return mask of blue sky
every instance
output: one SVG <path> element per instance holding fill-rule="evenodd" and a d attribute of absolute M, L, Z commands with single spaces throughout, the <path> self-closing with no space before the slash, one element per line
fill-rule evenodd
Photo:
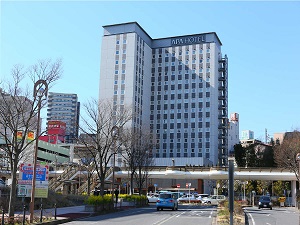
<path fill-rule="evenodd" d="M 62 79 L 58 81 L 51 91 L 55 92 L 78 93 L 79 101 L 84 102 L 92 97 L 97 99 L 99 90 L 101 40 L 103 32 L 102 26 L 111 24 L 135 21 L 139 23 L 152 38 L 159 38 L 206 32 L 216 32 L 223 44 L 221 51 L 229 57 L 229 112 L 238 112 L 240 117 L 240 130 L 254 130 L 255 138 L 264 140 L 265 128 L 272 137 L 274 133 L 300 129 L 299 113 L 300 109 L 299 98 L 300 72 L 299 68 L 300 40 L 300 2 L 281 2 L 273 1 L 261 2 L 257 1 L 249 2 L 224 1 L 218 2 L 193 1 L 189 2 L 171 1 L 160 2 L 92 1 L 86 2 L 82 1 L 1 1 L 1 21 L 0 78 L 10 79 L 10 69 L 16 64 L 31 65 L 42 59 L 56 59 L 60 57 L 63 61 L 64 73 Z"/>

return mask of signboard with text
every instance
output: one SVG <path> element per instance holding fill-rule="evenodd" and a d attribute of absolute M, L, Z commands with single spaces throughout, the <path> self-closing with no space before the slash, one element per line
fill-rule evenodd
<path fill-rule="evenodd" d="M 33 174 L 33 164 L 23 163 L 20 166 L 19 172 L 18 187 L 18 197 L 31 197 L 32 184 Z M 38 198 L 47 198 L 48 196 L 48 183 L 49 169 L 48 165 L 40 165 L 39 163 L 36 167 L 35 197 Z"/>

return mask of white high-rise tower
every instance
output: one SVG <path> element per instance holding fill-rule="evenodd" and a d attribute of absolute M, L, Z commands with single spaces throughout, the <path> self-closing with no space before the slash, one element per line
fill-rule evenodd
<path fill-rule="evenodd" d="M 228 136 L 227 132 L 228 116 L 228 100 L 227 67 L 228 63 L 227 56 L 222 57 L 221 48 L 222 43 L 215 32 L 156 39 L 151 38 L 137 22 L 104 26 L 104 35 L 102 39 L 100 80 L 100 99 L 113 99 L 115 105 L 119 107 L 123 105 L 132 105 L 133 111 L 139 113 L 131 120 L 133 128 L 151 131 L 156 146 L 152 151 L 155 158 L 155 164 L 166 166 L 173 162 L 177 165 L 226 165 L 228 153 Z"/>

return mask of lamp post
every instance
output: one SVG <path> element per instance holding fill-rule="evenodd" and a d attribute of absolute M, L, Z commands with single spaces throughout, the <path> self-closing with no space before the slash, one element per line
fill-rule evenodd
<path fill-rule="evenodd" d="M 119 127 L 115 126 L 113 126 L 111 130 L 111 132 L 113 140 L 113 169 L 112 179 L 111 188 L 112 199 L 113 205 L 114 206 L 114 187 L 115 171 L 115 162 L 116 146 L 116 140 L 119 134 Z M 112 207 L 114 208 L 116 207 Z"/>
<path fill-rule="evenodd" d="M 245 188 L 246 184 L 248 184 L 248 181 L 243 181 L 245 182 L 242 182 L 244 190 L 243 201 L 246 201 Z"/>
<path fill-rule="evenodd" d="M 32 188 L 31 192 L 30 211 L 30 223 L 34 222 L 33 221 L 34 211 L 34 202 L 35 192 L 36 172 L 37 164 L 38 144 L 38 138 L 40 127 L 40 114 L 41 108 L 42 96 L 47 97 L 48 91 L 48 85 L 46 81 L 44 80 L 38 80 L 34 85 L 34 91 L 33 95 L 34 99 L 38 98 L 37 109 L 38 109 L 37 116 L 37 120 L 36 139 L 34 152 L 33 165 L 33 169 Z"/>
<path fill-rule="evenodd" d="M 299 152 L 296 156 L 296 160 L 298 163 L 298 178 L 300 175 L 300 154 Z M 296 193 L 296 196 L 295 207 L 297 203 L 297 195 Z"/>
<path fill-rule="evenodd" d="M 233 220 L 234 202 L 234 158 L 232 157 L 228 157 L 229 167 L 228 177 L 229 179 L 229 202 L 230 220 L 230 225 L 233 225 Z"/>

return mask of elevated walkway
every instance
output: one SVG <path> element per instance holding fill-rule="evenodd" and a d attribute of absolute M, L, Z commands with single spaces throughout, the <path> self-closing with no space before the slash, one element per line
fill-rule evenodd
<path fill-rule="evenodd" d="M 209 167 L 187 166 L 177 166 L 173 167 L 152 167 L 150 172 L 148 171 L 149 178 L 168 179 L 200 179 L 219 180 L 228 179 L 228 167 Z M 296 181 L 297 179 L 294 172 L 278 168 L 240 168 L 236 167 L 234 173 L 234 179 L 237 180 L 285 180 Z M 130 171 L 121 170 L 115 172 L 115 178 L 127 178 Z"/>

